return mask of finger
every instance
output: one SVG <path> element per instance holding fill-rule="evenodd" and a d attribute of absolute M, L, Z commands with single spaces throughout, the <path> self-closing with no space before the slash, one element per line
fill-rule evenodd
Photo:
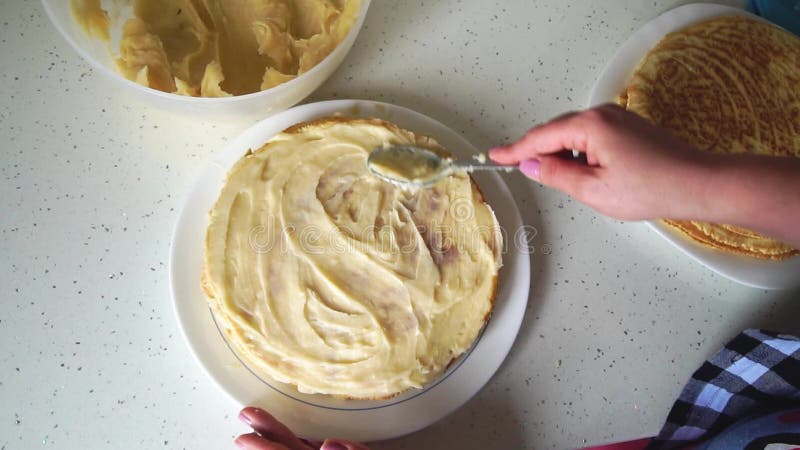
<path fill-rule="evenodd" d="M 585 165 L 576 160 L 569 160 L 551 155 L 545 155 L 536 160 L 529 160 L 523 161 L 520 165 L 520 170 L 527 176 L 543 184 L 563 191 L 581 200 L 583 187 L 589 178 L 596 175 L 596 169 L 590 166 Z"/>
<path fill-rule="evenodd" d="M 519 140 L 509 145 L 489 150 L 490 158 L 500 164 L 515 164 L 526 159 L 532 159 L 541 155 L 553 153 L 568 149 L 586 150 L 587 134 L 584 117 L 584 113 L 573 113 L 563 115 L 544 124 L 531 129 Z"/>
<path fill-rule="evenodd" d="M 314 449 L 318 449 L 322 446 L 322 441 L 308 439 L 304 438 L 300 438 L 301 441 L 313 450 Z"/>
<path fill-rule="evenodd" d="M 569 111 L 564 113 L 563 113 L 554 117 L 549 121 L 548 122 L 559 120 L 561 120 L 581 114 L 582 111 Z"/>
<path fill-rule="evenodd" d="M 328 439 L 324 442 L 320 448 L 320 450 L 369 450 L 368 446 L 358 443 L 349 441 Z"/>
<path fill-rule="evenodd" d="M 236 445 L 243 450 L 291 450 L 290 448 L 280 443 L 274 442 L 255 433 L 251 433 L 247 434 L 241 435 L 235 440 Z"/>
<path fill-rule="evenodd" d="M 283 444 L 291 450 L 308 450 L 311 448 L 303 442 L 287 427 L 263 409 L 252 407 L 244 407 L 240 413 L 239 418 L 241 421 L 250 426 L 257 432 L 263 436 L 273 441 Z"/>

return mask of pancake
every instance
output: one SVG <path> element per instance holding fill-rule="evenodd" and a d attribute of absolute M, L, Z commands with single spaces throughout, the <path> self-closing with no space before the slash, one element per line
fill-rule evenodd
<path fill-rule="evenodd" d="M 800 39 L 784 30 L 756 19 L 737 16 L 727 16 L 704 21 L 667 35 L 640 61 L 620 99 L 624 107 L 657 124 L 667 128 L 702 151 L 721 153 L 749 153 L 800 157 Z M 667 224 L 681 231 L 694 240 L 721 250 L 766 259 L 784 259 L 800 252 L 790 246 L 752 231 L 730 225 L 690 221 L 664 220 Z"/>
<path fill-rule="evenodd" d="M 764 259 L 785 259 L 798 253 L 798 251 L 787 245 L 744 228 L 721 224 L 714 224 L 696 221 L 680 221 L 664 219 L 664 223 L 677 229 L 696 241 L 717 249 L 731 253 L 757 257 Z"/>
<path fill-rule="evenodd" d="M 503 243 L 497 219 L 470 176 L 459 172 L 428 188 L 410 191 L 401 189 L 368 173 L 366 161 L 371 149 L 388 144 L 421 146 L 439 153 L 446 152 L 435 141 L 379 120 L 332 118 L 297 125 L 277 135 L 257 151 L 250 152 L 232 167 L 211 214 L 207 232 L 203 286 L 214 314 L 232 349 L 247 366 L 261 377 L 294 385 L 301 392 L 357 399 L 389 398 L 411 388 L 419 388 L 439 377 L 446 367 L 472 345 L 492 311 Z"/>

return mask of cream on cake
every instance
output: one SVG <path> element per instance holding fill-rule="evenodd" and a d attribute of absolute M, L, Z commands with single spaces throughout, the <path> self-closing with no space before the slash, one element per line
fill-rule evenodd
<path fill-rule="evenodd" d="M 444 152 L 436 142 L 380 120 L 332 118 L 298 125 L 280 133 L 256 152 L 248 152 L 232 169 L 211 213 L 207 236 L 203 284 L 214 314 L 233 350 L 253 370 L 263 376 L 296 386 L 302 392 L 361 399 L 390 397 L 411 388 L 419 388 L 438 377 L 449 364 L 472 345 L 492 310 L 503 241 L 497 219 L 468 174 L 454 174 L 427 189 L 405 191 L 368 173 L 366 161 L 371 149 L 385 145 L 413 145 Z"/>

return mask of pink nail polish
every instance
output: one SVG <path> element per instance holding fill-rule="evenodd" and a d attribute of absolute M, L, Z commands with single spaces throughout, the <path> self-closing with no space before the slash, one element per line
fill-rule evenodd
<path fill-rule="evenodd" d="M 538 181 L 540 178 L 540 168 L 541 164 L 539 160 L 533 159 L 522 161 L 519 166 L 520 171 L 528 177 Z"/>
<path fill-rule="evenodd" d="M 240 421 L 244 423 L 249 426 L 252 426 L 252 421 L 250 417 L 248 416 L 243 412 L 241 412 L 238 417 Z"/>
<path fill-rule="evenodd" d="M 323 445 L 320 450 L 348 450 L 348 447 L 344 445 L 334 441 L 328 441 L 323 444 Z"/>

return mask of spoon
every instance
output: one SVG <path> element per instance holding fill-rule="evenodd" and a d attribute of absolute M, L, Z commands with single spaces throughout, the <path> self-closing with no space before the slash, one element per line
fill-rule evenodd
<path fill-rule="evenodd" d="M 475 160 L 455 161 L 450 158 L 442 156 L 430 150 L 412 146 L 388 146 L 375 148 L 370 154 L 367 160 L 367 166 L 370 173 L 382 179 L 402 187 L 424 187 L 432 185 L 456 171 L 472 172 L 477 170 L 510 171 L 519 167 L 515 165 L 497 165 L 486 161 L 486 157 L 482 154 L 476 155 Z"/>

